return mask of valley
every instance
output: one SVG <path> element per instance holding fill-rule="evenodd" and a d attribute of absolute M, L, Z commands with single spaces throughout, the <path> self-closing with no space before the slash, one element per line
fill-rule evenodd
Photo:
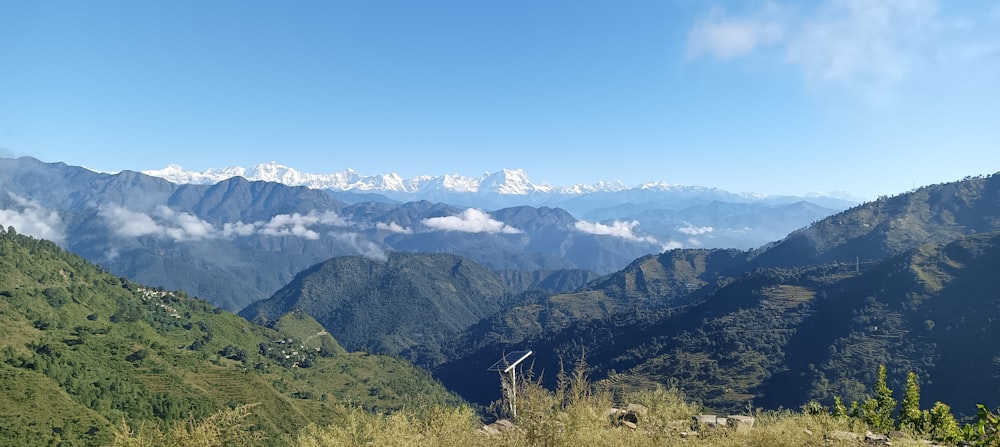
<path fill-rule="evenodd" d="M 6 385 L 4 436 L 26 442 L 34 437 L 107 445 L 122 418 L 161 425 L 254 403 L 248 410 L 260 433 L 286 440 L 312 424 L 327 425 L 358 407 L 369 414 L 395 413 L 413 407 L 469 405 L 482 418 L 499 397 L 495 374 L 485 370 L 506 352 L 532 349 L 528 367 L 540 390 L 559 390 L 570 366 L 585 360 L 584 374 L 613 400 L 669 386 L 704 410 L 734 415 L 748 408 L 797 409 L 810 405 L 864 404 L 872 395 L 871 385 L 883 365 L 889 387 L 903 390 L 909 372 L 923 384 L 919 407 L 947 401 L 960 419 L 974 417 L 977 404 L 1000 406 L 1000 353 L 992 343 L 1000 335 L 996 267 L 1000 263 L 1000 175 L 945 182 L 833 212 L 756 248 L 664 247 L 658 236 L 635 232 L 656 222 L 670 226 L 670 212 L 616 234 L 579 229 L 593 224 L 559 208 L 526 205 L 491 210 L 427 201 L 354 201 L 337 200 L 337 194 L 302 186 L 229 178 L 212 184 L 177 184 L 138 173 L 103 174 L 35 159 L 0 159 L 0 369 Z M 707 201 L 694 209 L 765 213 L 765 207 Z M 54 415 L 37 412 L 38 401 L 63 409 Z M 788 218 L 788 208 L 754 219 Z M 611 229 L 622 215 L 597 224 Z"/>

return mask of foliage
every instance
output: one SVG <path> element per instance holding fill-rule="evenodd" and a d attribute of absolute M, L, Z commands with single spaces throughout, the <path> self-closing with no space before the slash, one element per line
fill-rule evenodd
<path fill-rule="evenodd" d="M 962 436 L 959 426 L 952 413 L 950 406 L 939 401 L 933 406 L 929 412 L 927 425 L 929 434 L 932 439 L 936 441 L 947 442 L 957 442 Z"/>
<path fill-rule="evenodd" d="M 61 442 L 78 445 L 108 445 L 116 421 L 126 417 L 132 430 L 170 431 L 175 423 L 206 417 L 222 409 L 256 402 L 250 422 L 273 440 L 314 422 L 325 423 L 338 416 L 338 404 L 350 404 L 371 411 L 393 411 L 406 406 L 459 402 L 425 372 L 399 359 L 360 353 L 347 353 L 316 321 L 304 314 L 291 315 L 274 330 L 257 325 L 182 293 L 145 287 L 112 275 L 51 243 L 5 230 L 0 231 L 0 420 L 0 437 L 5 445 L 34 445 Z"/>
<path fill-rule="evenodd" d="M 874 390 L 875 396 L 865 401 L 862 407 L 862 416 L 866 423 L 874 430 L 881 433 L 885 433 L 893 429 L 894 425 L 894 419 L 893 414 L 895 410 L 897 402 L 892 396 L 892 391 L 888 386 L 886 382 L 886 369 L 884 365 L 879 365 L 877 380 L 874 385 Z"/>
<path fill-rule="evenodd" d="M 177 421 L 168 430 L 162 430 L 157 426 L 150 426 L 140 424 L 138 429 L 133 429 L 124 419 L 115 434 L 113 447 L 209 447 L 248 446 L 260 444 L 265 438 L 260 432 L 253 429 L 248 420 L 251 415 L 251 410 L 257 404 L 246 404 L 224 409 L 200 420 L 192 418 L 185 421 Z"/>
<path fill-rule="evenodd" d="M 977 447 L 995 447 L 1000 446 L 1000 410 L 995 411 L 991 411 L 985 405 L 977 404 L 977 421 L 963 427 L 962 434 L 962 439 L 970 445 Z"/>
<path fill-rule="evenodd" d="M 611 392 L 585 380 L 586 374 L 578 368 L 563 377 L 562 387 L 551 391 L 541 387 L 537 379 L 520 381 L 518 413 L 511 429 L 489 434 L 468 407 L 406 410 L 389 415 L 379 415 L 352 410 L 340 420 L 326 427 L 311 425 L 300 432 L 292 444 L 303 447 L 379 445 L 384 446 L 534 446 L 573 447 L 577 446 L 646 447 L 669 445 L 682 445 L 694 447 L 738 446 L 761 447 L 799 447 L 805 445 L 832 445 L 826 440 L 832 434 L 852 430 L 847 422 L 824 414 L 810 415 L 785 411 L 771 412 L 753 411 L 757 423 L 750 430 L 712 429 L 697 433 L 691 425 L 699 406 L 689 402 L 677 388 L 664 388 L 623 395 L 620 405 L 641 404 L 645 412 L 634 414 L 637 430 L 620 423 L 608 410 L 616 405 Z M 851 433 L 857 440 L 834 440 L 832 446 L 864 446 L 863 436 Z"/>
<path fill-rule="evenodd" d="M 499 311 L 505 298 L 505 286 L 497 275 L 476 263 L 454 255 L 392 252 L 384 262 L 360 256 L 337 257 L 316 265 L 300 273 L 293 281 L 269 298 L 252 304 L 239 313 L 245 317 L 264 324 L 272 324 L 281 316 L 293 310 L 299 310 L 313 317 L 349 350 L 363 350 L 402 356 L 420 365 L 429 366 L 443 362 L 442 347 L 448 338 L 486 316 Z"/>
<path fill-rule="evenodd" d="M 908 373 L 905 392 L 902 402 L 902 406 L 899 418 L 899 425 L 901 429 L 908 430 L 915 433 L 919 433 L 923 431 L 923 414 L 920 408 L 920 391 L 918 378 L 916 374 L 912 371 Z"/>

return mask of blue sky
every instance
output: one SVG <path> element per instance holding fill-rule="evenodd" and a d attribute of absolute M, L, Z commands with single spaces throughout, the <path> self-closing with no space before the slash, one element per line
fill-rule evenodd
<path fill-rule="evenodd" d="M 681 0 L 637 1 L 181 1 L 145 2 L 123 1 L 64 2 L 0 1 L 0 156 L 29 156 L 107 171 L 159 169 L 172 162 L 193 170 L 276 161 L 305 172 L 324 173 L 352 168 L 366 174 L 396 172 L 405 177 L 451 173 L 475 176 L 505 168 L 524 168 L 533 181 L 562 185 L 617 179 L 627 184 L 654 181 L 718 187 L 738 192 L 789 193 L 841 190 L 866 198 L 1000 170 L 1000 2 L 908 0 L 739 1 Z"/>

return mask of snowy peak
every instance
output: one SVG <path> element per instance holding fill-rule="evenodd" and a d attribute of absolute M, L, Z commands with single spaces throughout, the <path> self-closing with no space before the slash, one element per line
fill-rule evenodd
<path fill-rule="evenodd" d="M 667 203 L 669 198 L 691 200 L 701 199 L 740 202 L 773 201 L 785 203 L 789 197 L 771 197 L 765 194 L 733 193 L 718 189 L 699 186 L 688 186 L 657 181 L 628 186 L 619 181 L 558 187 L 533 183 L 524 169 L 504 169 L 494 172 L 487 172 L 479 177 L 464 176 L 456 173 L 437 176 L 424 175 L 406 179 L 397 174 L 364 175 L 352 169 L 326 174 L 304 173 L 272 161 L 248 169 L 238 166 L 231 166 L 219 169 L 210 169 L 200 172 L 186 171 L 178 164 L 170 164 L 163 169 L 143 171 L 147 175 L 159 177 L 178 184 L 213 184 L 237 176 L 253 181 L 264 181 L 336 191 L 384 194 L 398 200 L 428 199 L 433 200 L 451 200 L 455 203 L 474 203 L 481 207 L 484 202 L 495 208 L 517 204 L 532 203 L 539 204 L 602 193 L 623 193 L 632 194 L 628 201 L 658 201 Z M 815 203 L 832 208 L 843 209 L 859 202 L 843 193 L 823 194 L 816 193 L 805 197 Z"/>
<path fill-rule="evenodd" d="M 443 192 L 468 193 L 488 193 L 504 195 L 523 195 L 552 192 L 553 188 L 545 184 L 537 185 L 531 182 L 523 169 L 506 169 L 493 173 L 488 172 L 479 178 L 450 174 L 436 177 L 422 176 L 406 179 L 395 173 L 367 176 L 362 175 L 352 169 L 328 174 L 314 174 L 304 173 L 272 161 L 256 165 L 249 169 L 236 166 L 219 169 L 210 169 L 200 172 L 186 171 L 178 164 L 169 164 L 165 169 L 142 171 L 147 175 L 163 178 L 175 183 L 190 184 L 211 184 L 237 176 L 253 181 L 275 182 L 293 186 L 306 186 L 311 188 L 344 191 L 418 193 Z M 589 186 L 578 186 L 566 189 L 563 193 L 598 190 L 600 185 Z"/>
<path fill-rule="evenodd" d="M 545 185 L 534 185 L 528 178 L 526 172 L 520 169 L 504 169 L 496 173 L 486 173 L 479 182 L 479 192 L 486 192 L 511 195 L 526 195 L 535 192 L 548 192 L 552 189 Z"/>

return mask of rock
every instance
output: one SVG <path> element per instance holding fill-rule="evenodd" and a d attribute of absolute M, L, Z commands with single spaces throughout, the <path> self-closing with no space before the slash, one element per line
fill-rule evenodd
<path fill-rule="evenodd" d="M 632 430 L 636 430 L 638 428 L 636 423 L 631 422 L 622 420 L 621 425 L 628 428 Z"/>
<path fill-rule="evenodd" d="M 505 419 L 501 419 L 489 424 L 483 426 L 480 431 L 488 435 L 498 435 L 509 430 L 513 430 L 517 428 L 511 420 Z"/>
<path fill-rule="evenodd" d="M 888 433 L 888 437 L 891 439 L 909 439 L 910 437 L 909 435 L 902 431 L 898 430 L 893 430 Z"/>
<path fill-rule="evenodd" d="M 755 418 L 751 416 L 738 415 L 728 417 L 729 425 L 733 426 L 738 429 L 741 428 L 751 428 L 755 423 Z"/>
<path fill-rule="evenodd" d="M 833 440 L 842 441 L 855 441 L 860 439 L 860 435 L 852 432 L 844 431 L 833 431 L 829 433 L 828 438 Z"/>
<path fill-rule="evenodd" d="M 715 426 L 717 423 L 717 415 L 706 415 L 696 415 L 695 418 L 697 423 L 701 425 L 711 426 Z"/>
<path fill-rule="evenodd" d="M 868 431 L 865 436 L 865 442 L 870 444 L 885 445 L 891 445 L 889 442 L 889 437 L 885 435 L 873 433 Z"/>
<path fill-rule="evenodd" d="M 648 407 L 640 404 L 631 403 L 626 406 L 625 411 L 631 413 L 645 416 L 648 412 Z"/>

